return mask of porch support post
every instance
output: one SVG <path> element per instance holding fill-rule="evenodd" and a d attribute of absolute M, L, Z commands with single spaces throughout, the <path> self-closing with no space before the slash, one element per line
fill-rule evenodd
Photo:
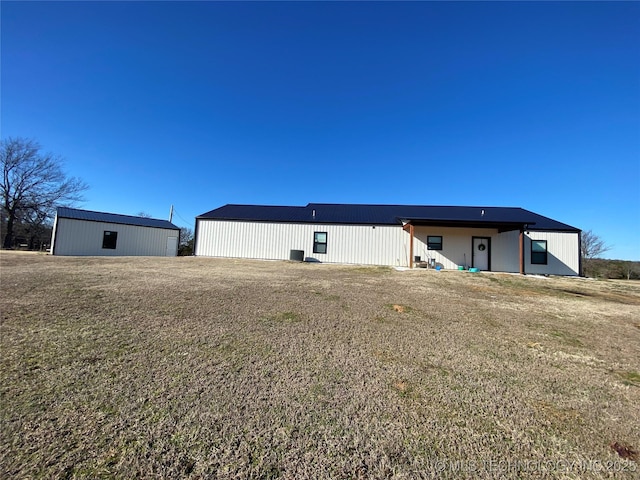
<path fill-rule="evenodd" d="M 414 250 L 414 225 L 410 223 L 409 227 L 410 227 L 409 231 L 410 235 L 410 241 L 409 266 L 411 268 L 413 268 Z"/>
<path fill-rule="evenodd" d="M 519 240 L 519 256 L 520 270 L 520 274 L 525 275 L 525 264 L 524 243 L 524 229 L 520 229 Z"/>

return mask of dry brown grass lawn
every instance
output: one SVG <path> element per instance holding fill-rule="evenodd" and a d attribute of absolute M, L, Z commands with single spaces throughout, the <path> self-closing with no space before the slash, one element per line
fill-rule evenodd
<path fill-rule="evenodd" d="M 196 478 L 638 478 L 640 444 L 640 283 L 426 271 L 397 272 L 393 269 L 197 258 L 70 258 L 1 251 L 1 398 L 0 478 L 192 477 Z"/>

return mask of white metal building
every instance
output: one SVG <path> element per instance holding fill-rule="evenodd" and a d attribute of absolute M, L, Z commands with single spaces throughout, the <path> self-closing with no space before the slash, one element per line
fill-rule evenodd
<path fill-rule="evenodd" d="M 57 211 L 52 234 L 51 251 L 52 255 L 93 256 L 177 256 L 179 236 L 179 227 L 165 220 L 98 212 L 61 207 Z"/>
<path fill-rule="evenodd" d="M 304 207 L 237 205 L 226 205 L 196 217 L 194 254 L 200 256 L 283 260 L 294 258 L 320 262 L 414 267 L 418 265 L 439 266 L 444 269 L 477 268 L 481 270 L 537 274 L 580 275 L 580 230 L 521 208 L 319 204 L 309 204 Z"/>

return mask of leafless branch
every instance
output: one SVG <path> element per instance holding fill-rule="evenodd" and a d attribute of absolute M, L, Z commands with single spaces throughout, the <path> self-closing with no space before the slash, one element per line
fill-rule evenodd
<path fill-rule="evenodd" d="M 82 200 L 82 193 L 89 187 L 81 180 L 74 177 L 67 177 L 61 169 L 62 158 L 49 153 L 41 153 L 41 147 L 35 140 L 20 138 L 8 138 L 2 141 L 0 151 L 0 160 L 2 171 L 1 200 L 1 207 L 5 212 L 7 219 L 6 233 L 3 244 L 5 248 L 11 248 L 13 239 L 13 227 L 16 221 L 24 218 L 45 220 L 52 217 L 57 206 L 73 204 Z"/>

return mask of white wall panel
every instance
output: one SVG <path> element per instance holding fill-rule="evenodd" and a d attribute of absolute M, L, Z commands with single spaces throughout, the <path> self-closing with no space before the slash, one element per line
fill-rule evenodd
<path fill-rule="evenodd" d="M 99 256 L 165 256 L 167 252 L 167 237 L 178 237 L 179 232 L 175 230 L 99 222 L 62 218 L 56 218 L 52 251 L 56 255 Z M 116 249 L 102 249 L 104 231 L 111 231 L 118 232 Z"/>
<path fill-rule="evenodd" d="M 490 229 L 443 228 L 437 227 L 415 227 L 414 255 L 419 255 L 424 259 L 434 258 L 445 268 L 456 268 L 464 263 L 466 257 L 466 265 L 471 266 L 472 237 L 491 237 L 491 271 L 520 273 L 520 246 L 519 231 L 513 231 L 500 233 L 496 230 Z M 525 272 L 532 274 L 579 275 L 579 254 L 578 233 L 557 232 L 530 232 L 525 238 Z M 548 254 L 548 265 L 531 265 L 531 239 L 538 240 L 547 240 Z M 443 251 L 427 251 L 427 235 L 443 235 Z"/>
<path fill-rule="evenodd" d="M 479 229 L 429 226 L 429 227 L 416 226 L 414 229 L 414 256 L 419 255 L 423 261 L 428 261 L 432 258 L 445 269 L 456 269 L 460 266 L 465 266 L 470 267 L 472 264 L 472 237 L 487 237 L 491 238 L 491 262 L 493 266 L 495 252 L 494 244 L 494 238 L 497 234 L 496 229 Z M 428 250 L 427 245 L 427 240 L 428 236 L 442 236 L 443 241 L 442 246 L 442 250 Z"/>
<path fill-rule="evenodd" d="M 290 250 L 303 250 L 307 260 L 320 262 L 382 265 L 408 265 L 408 250 L 409 236 L 401 227 L 310 224 L 302 224 L 225 221 L 198 219 L 195 254 L 201 256 L 248 258 L 263 259 L 290 259 Z M 314 232 L 327 232 L 327 254 L 313 254 Z"/>
<path fill-rule="evenodd" d="M 519 244 L 520 238 L 519 236 L 521 231 L 517 230 L 495 234 L 492 238 L 492 270 L 496 271 L 516 273 L 520 273 L 520 249 Z"/>
<path fill-rule="evenodd" d="M 579 275 L 579 263 L 580 259 L 579 244 L 579 233 L 559 232 L 544 232 L 530 231 L 525 237 L 525 272 L 533 274 L 574 275 Z M 546 265 L 539 265 L 531 264 L 531 240 L 546 240 L 547 244 L 548 260 Z"/>
<path fill-rule="evenodd" d="M 201 256 L 282 260 L 289 259 L 291 250 L 303 250 L 307 260 L 334 263 L 408 266 L 410 235 L 399 226 L 375 226 L 304 224 L 230 221 L 198 219 L 195 254 Z M 423 260 L 434 259 L 446 269 L 455 269 L 459 266 L 472 266 L 472 237 L 489 237 L 491 241 L 491 271 L 520 272 L 519 231 L 500 233 L 495 229 L 489 229 L 415 226 L 414 231 L 414 256 L 420 256 Z M 578 233 L 531 232 L 525 243 L 525 269 L 527 273 L 578 275 Z M 548 240 L 549 262 L 546 266 L 530 265 L 530 238 Z M 327 254 L 313 254 L 314 232 L 327 232 Z M 427 238 L 430 234 L 443 236 L 443 251 L 427 250 Z"/>

